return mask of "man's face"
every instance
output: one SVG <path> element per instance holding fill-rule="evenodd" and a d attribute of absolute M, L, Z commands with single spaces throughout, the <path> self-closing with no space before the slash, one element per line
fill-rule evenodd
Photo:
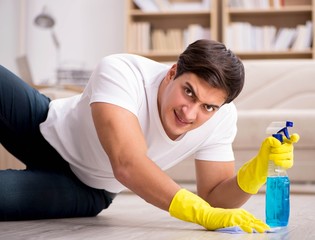
<path fill-rule="evenodd" d="M 160 118 L 164 129 L 170 139 L 174 140 L 183 134 L 200 126 L 213 116 L 216 111 L 224 104 L 226 97 L 226 93 L 222 90 L 211 87 L 208 83 L 192 73 L 186 73 L 174 79 L 176 72 L 176 63 L 170 70 L 160 86 L 158 94 L 158 106 Z"/>

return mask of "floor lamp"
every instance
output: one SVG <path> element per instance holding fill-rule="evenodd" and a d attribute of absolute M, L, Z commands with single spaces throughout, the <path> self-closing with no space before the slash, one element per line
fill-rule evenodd
<path fill-rule="evenodd" d="M 46 8 L 44 7 L 42 12 L 37 16 L 35 17 L 34 22 L 35 25 L 41 28 L 48 29 L 50 29 L 51 35 L 53 42 L 54 45 L 56 49 L 56 72 L 57 72 L 59 67 L 59 63 L 60 59 L 59 60 L 60 54 L 60 43 L 55 33 L 53 28 L 55 24 L 55 21 L 53 17 L 46 12 Z M 58 78 L 57 76 L 57 84 L 59 83 Z"/>

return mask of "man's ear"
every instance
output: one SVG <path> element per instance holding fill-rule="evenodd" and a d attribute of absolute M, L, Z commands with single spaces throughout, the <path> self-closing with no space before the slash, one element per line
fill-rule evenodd
<path fill-rule="evenodd" d="M 171 68 L 168 73 L 168 78 L 174 80 L 174 79 L 176 75 L 177 69 L 177 64 L 173 64 Z"/>

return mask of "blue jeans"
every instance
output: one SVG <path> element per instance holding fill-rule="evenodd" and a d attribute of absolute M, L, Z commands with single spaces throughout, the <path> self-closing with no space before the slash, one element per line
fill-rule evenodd
<path fill-rule="evenodd" d="M 40 93 L 35 89 L 31 87 L 11 72 L 0 65 L 0 142 L 9 152 L 26 165 L 26 170 L 0 170 L 0 220 L 4 221 L 9 220 L 23 220 L 72 217 L 87 217 L 94 216 L 110 205 L 115 195 L 104 190 L 92 188 L 82 183 L 72 172 L 69 165 L 49 143 L 44 139 L 39 130 L 39 124 L 45 120 L 47 116 L 50 99 Z"/>

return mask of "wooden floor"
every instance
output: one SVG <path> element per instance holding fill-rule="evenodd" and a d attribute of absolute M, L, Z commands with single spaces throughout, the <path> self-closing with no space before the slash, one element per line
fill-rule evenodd
<path fill-rule="evenodd" d="M 291 194 L 291 216 L 289 226 L 276 233 L 260 234 L 256 233 L 252 234 L 231 234 L 207 231 L 197 225 L 181 221 L 171 217 L 167 213 L 148 204 L 138 197 L 130 193 L 123 193 L 116 198 L 110 208 L 102 212 L 99 216 L 91 218 L 62 219 L 54 220 L 27 221 L 15 222 L 0 222 L 0 239 L 11 240 L 21 239 L 25 240 L 32 239 L 42 239 L 46 240 L 53 239 L 74 240 L 83 239 L 130 240 L 128 239 L 143 240 L 193 240 L 214 239 L 218 240 L 237 239 L 281 239 L 302 240 L 307 239 L 311 240 L 315 239 L 315 232 L 314 228 L 315 218 L 315 194 Z M 260 218 L 264 219 L 264 194 L 258 194 L 250 199 L 243 207 L 250 211 Z"/>

